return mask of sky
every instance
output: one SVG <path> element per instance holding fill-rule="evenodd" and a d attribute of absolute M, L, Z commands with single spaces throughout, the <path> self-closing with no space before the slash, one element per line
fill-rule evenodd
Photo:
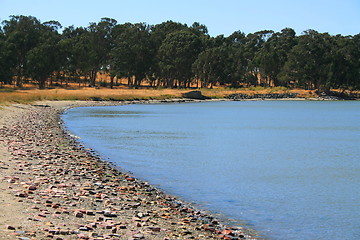
<path fill-rule="evenodd" d="M 264 30 L 272 30 L 277 32 L 287 27 L 293 28 L 299 36 L 304 30 L 313 29 L 322 33 L 327 32 L 332 35 L 355 35 L 360 33 L 360 0 L 216 0 L 125 0 L 6 0 L 0 0 L 0 21 L 8 20 L 10 15 L 17 15 L 34 16 L 42 22 L 57 20 L 65 27 L 73 25 L 77 27 L 86 27 L 91 22 L 99 22 L 103 16 L 117 20 L 119 24 L 127 22 L 134 23 L 144 22 L 151 25 L 170 20 L 191 25 L 196 22 L 206 25 L 211 36 L 223 35 L 228 36 L 237 30 L 246 34 Z"/>

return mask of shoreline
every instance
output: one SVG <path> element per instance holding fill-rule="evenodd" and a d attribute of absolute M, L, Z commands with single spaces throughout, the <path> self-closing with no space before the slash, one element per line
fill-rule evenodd
<path fill-rule="evenodd" d="M 103 160 L 90 149 L 87 149 L 68 134 L 61 121 L 61 114 L 69 108 L 87 106 L 109 106 L 139 103 L 192 102 L 192 100 L 180 100 L 114 102 L 96 101 L 44 101 L 31 105 L 12 104 L 1 109 L 0 122 L 0 198 L 1 208 L 5 210 L 0 213 L 0 239 L 89 239 L 260 239 L 254 230 L 227 226 L 207 212 L 196 209 L 193 204 L 187 203 L 165 193 L 145 182 L 139 180 L 129 174 L 118 170 L 121 166 L 117 167 L 109 162 Z"/>

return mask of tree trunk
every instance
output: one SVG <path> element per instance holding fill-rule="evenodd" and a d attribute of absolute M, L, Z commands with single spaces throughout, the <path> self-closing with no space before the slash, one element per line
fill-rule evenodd
<path fill-rule="evenodd" d="M 40 77 L 38 81 L 39 83 L 39 89 L 45 89 L 46 81 L 47 77 L 45 75 L 44 77 Z"/>
<path fill-rule="evenodd" d="M 20 73 L 18 73 L 16 80 L 16 86 L 18 87 L 22 87 L 22 81 Z"/>
<path fill-rule="evenodd" d="M 110 79 L 110 88 L 113 89 L 114 81 L 115 76 L 111 76 Z"/>
<path fill-rule="evenodd" d="M 90 87 L 95 87 L 96 83 L 96 79 L 97 71 L 96 70 L 92 70 L 91 72 L 90 81 Z"/>

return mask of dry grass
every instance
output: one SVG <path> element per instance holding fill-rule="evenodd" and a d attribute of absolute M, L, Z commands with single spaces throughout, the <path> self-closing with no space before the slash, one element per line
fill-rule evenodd
<path fill-rule="evenodd" d="M 178 90 L 166 89 L 162 90 L 142 89 L 109 89 L 105 88 L 101 89 L 87 88 L 80 89 L 71 90 L 67 89 L 47 89 L 43 90 L 35 89 L 24 90 L 8 91 L 0 91 L 0 103 L 12 102 L 21 103 L 29 103 L 40 100 L 91 100 L 95 99 L 112 100 L 122 100 L 145 99 L 160 99 L 180 97 L 183 92 L 186 92 L 186 90 Z"/>
<path fill-rule="evenodd" d="M 183 93 L 191 91 L 190 89 L 149 89 L 151 88 L 135 89 L 122 88 L 116 89 L 102 88 L 96 89 L 92 88 L 70 89 L 57 88 L 59 89 L 47 89 L 43 90 L 35 89 L 20 90 L 6 89 L 0 89 L 0 104 L 15 102 L 18 103 L 30 103 L 35 101 L 44 100 L 92 100 L 96 99 L 109 100 L 115 100 L 119 101 L 123 100 L 146 99 L 164 99 L 177 98 L 181 97 Z M 240 89 L 218 88 L 212 89 L 198 89 L 206 96 L 214 98 L 223 98 L 232 93 L 243 93 L 251 95 L 257 93 L 269 93 L 298 92 L 300 97 L 313 97 L 314 95 L 309 91 L 299 89 L 295 90 L 265 88 L 253 89 Z"/>

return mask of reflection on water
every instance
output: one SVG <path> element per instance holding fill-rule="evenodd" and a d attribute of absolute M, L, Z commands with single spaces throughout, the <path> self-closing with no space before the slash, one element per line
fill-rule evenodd
<path fill-rule="evenodd" d="M 80 136 L 86 145 L 95 149 L 123 168 L 171 193 L 181 196 L 185 200 L 201 203 L 204 208 L 224 214 L 230 218 L 242 219 L 271 238 L 278 239 L 360 239 L 360 186 L 360 102 L 316 102 L 260 101 L 258 102 L 225 102 L 170 104 L 80 108 L 69 110 L 64 116 L 65 123 L 73 133 Z"/>

